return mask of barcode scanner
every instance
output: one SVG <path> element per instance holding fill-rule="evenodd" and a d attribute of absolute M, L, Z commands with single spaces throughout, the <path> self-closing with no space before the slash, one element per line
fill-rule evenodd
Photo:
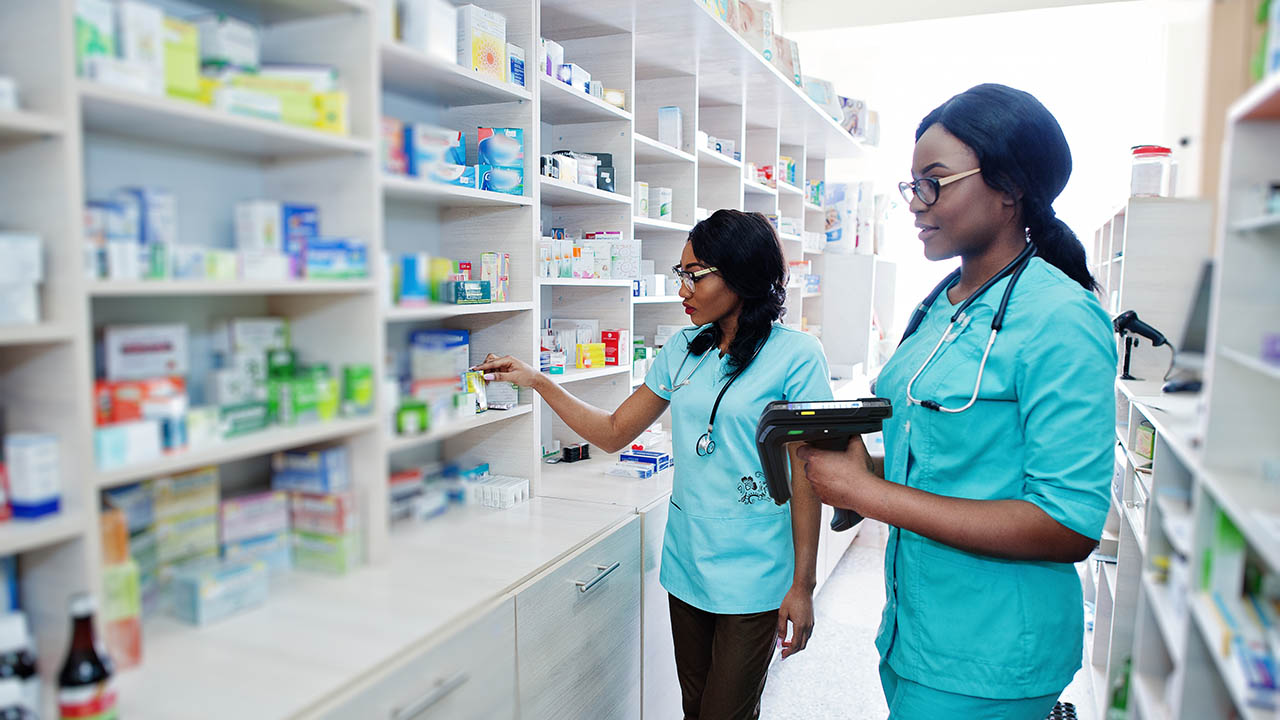
<path fill-rule="evenodd" d="M 756 436 L 757 447 L 770 494 L 776 504 L 782 505 L 791 499 L 791 487 L 786 444 L 805 441 L 818 449 L 845 451 L 852 437 L 880 431 L 884 420 L 893 415 L 890 400 L 882 398 L 865 398 L 853 401 L 771 402 L 760 416 Z M 849 530 L 864 518 L 851 510 L 836 508 L 830 527 L 835 531 Z"/>

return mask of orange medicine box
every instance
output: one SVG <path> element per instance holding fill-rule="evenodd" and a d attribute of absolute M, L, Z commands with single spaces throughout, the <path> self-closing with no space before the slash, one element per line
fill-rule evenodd
<path fill-rule="evenodd" d="M 290 515 L 293 530 L 330 535 L 343 535 L 355 529 L 358 523 L 358 516 L 354 496 L 351 492 L 331 494 L 316 494 L 295 492 L 290 494 Z"/>
<path fill-rule="evenodd" d="M 145 403 L 149 401 L 170 399 L 187 395 L 185 380 L 182 376 L 164 376 L 144 380 L 110 381 L 100 380 L 95 383 L 95 424 L 102 425 L 137 421 L 144 419 L 142 409 Z"/>
<path fill-rule="evenodd" d="M 116 565 L 129 561 L 129 535 L 126 514 L 122 509 L 104 509 L 101 514 L 101 530 L 104 565 Z"/>

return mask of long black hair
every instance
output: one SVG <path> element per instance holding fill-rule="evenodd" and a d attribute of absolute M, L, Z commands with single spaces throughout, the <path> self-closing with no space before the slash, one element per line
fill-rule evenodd
<path fill-rule="evenodd" d="M 978 158 L 985 182 L 995 190 L 1021 195 L 1022 221 L 1039 255 L 1089 291 L 1096 289 L 1096 282 L 1088 270 L 1084 248 L 1073 231 L 1055 215 L 1052 203 L 1065 187 L 1072 170 L 1071 153 L 1060 125 L 1051 113 L 1031 94 L 999 84 L 981 84 L 953 97 L 927 115 L 916 130 L 916 141 L 934 124 L 939 124 L 973 150 Z"/>
<path fill-rule="evenodd" d="M 708 267 L 716 267 L 727 287 L 741 299 L 741 305 L 736 333 L 728 348 L 729 366 L 736 371 L 746 367 L 770 335 L 773 322 L 781 318 L 785 311 L 787 268 L 778 236 L 770 222 L 760 213 L 721 209 L 696 225 L 688 236 L 696 257 Z M 722 342 L 722 332 L 718 324 L 714 324 L 690 341 L 690 352 L 699 355 Z"/>

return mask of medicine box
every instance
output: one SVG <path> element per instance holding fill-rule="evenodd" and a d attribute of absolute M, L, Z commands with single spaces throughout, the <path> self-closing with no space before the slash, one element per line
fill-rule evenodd
<path fill-rule="evenodd" d="M 231 439 L 265 429 L 269 423 L 268 403 L 264 402 L 249 402 L 232 405 L 219 406 L 218 413 L 219 435 L 223 440 Z"/>
<path fill-rule="evenodd" d="M 308 451 L 295 450 L 277 453 L 272 457 L 272 489 L 323 494 L 345 491 L 350 485 L 347 450 L 343 445 L 322 450 Z"/>
<path fill-rule="evenodd" d="M 125 618 L 139 616 L 141 611 L 140 572 L 137 564 L 127 557 L 115 562 L 108 562 L 103 567 L 104 600 L 101 611 L 101 619 L 109 622 Z"/>
<path fill-rule="evenodd" d="M 222 550 L 225 561 L 237 563 L 260 561 L 266 565 L 272 575 L 292 569 L 292 543 L 288 530 L 278 533 L 250 538 L 237 542 L 224 544 Z"/>
<path fill-rule="evenodd" d="M 235 232 L 236 246 L 242 251 L 260 251 L 283 252 L 284 246 L 281 226 L 282 216 L 282 203 L 269 200 L 254 200 L 237 203 L 235 207 Z"/>
<path fill-rule="evenodd" d="M 658 113 L 658 141 L 676 149 L 683 149 L 683 129 L 681 108 L 677 106 L 660 107 Z"/>
<path fill-rule="evenodd" d="M 477 189 L 515 195 L 524 195 L 523 176 L 523 166 L 502 166 L 480 165 L 476 167 Z"/>
<path fill-rule="evenodd" d="M 178 570 L 171 579 L 169 588 L 172 612 L 180 620 L 198 626 L 218 621 L 265 603 L 268 595 L 268 571 L 265 563 L 258 561 L 245 563 L 229 562 Z"/>
<path fill-rule="evenodd" d="M 144 463 L 159 458 L 162 454 L 160 422 L 153 420 L 140 420 L 132 422 L 118 423 L 111 425 L 96 427 L 94 436 L 96 465 L 100 471 L 109 471 L 115 469 Z"/>
<path fill-rule="evenodd" d="M 503 15 L 470 4 L 458 7 L 457 30 L 457 59 L 458 63 L 498 82 L 506 82 L 506 21 Z"/>
<path fill-rule="evenodd" d="M 507 167 L 512 166 L 523 166 L 524 156 L 524 136 L 522 128 L 503 128 L 479 127 L 477 131 L 478 164 Z"/>
<path fill-rule="evenodd" d="M 412 331 L 408 340 L 409 345 L 410 375 L 413 380 L 456 380 L 470 367 L 469 352 L 469 334 L 468 330 L 442 329 L 429 329 Z"/>
<path fill-rule="evenodd" d="M 165 69 L 165 14 L 158 6 L 138 0 L 117 0 L 117 36 L 119 44 L 118 50 L 120 58 L 145 70 L 148 76 L 148 93 L 160 95 L 164 92 Z"/>
<path fill-rule="evenodd" d="M 27 283 L 18 284 L 0 284 L 0 326 L 13 325 L 27 325 L 39 323 L 40 318 L 40 301 L 38 288 L 35 284 Z"/>
<path fill-rule="evenodd" d="M 575 63 L 566 63 L 559 66 L 556 77 L 562 82 L 568 85 L 578 92 L 587 93 L 589 84 L 591 80 L 591 74 Z"/>
<path fill-rule="evenodd" d="M 547 75 L 553 77 L 557 77 L 559 68 L 564 62 L 564 47 L 555 41 L 542 38 L 541 45 L 542 54 L 540 59 L 542 67 L 541 71 Z"/>
<path fill-rule="evenodd" d="M 350 492 L 322 494 L 295 492 L 289 495 L 289 515 L 293 530 L 319 534 L 340 535 L 355 531 L 359 526 L 359 518 L 354 495 Z"/>
<path fill-rule="evenodd" d="M 631 347 L 630 330 L 621 330 L 606 330 L 601 333 L 603 343 L 605 347 L 605 364 L 614 366 L 630 364 Z"/>
<path fill-rule="evenodd" d="M 607 475 L 633 478 L 640 479 L 646 479 L 651 477 L 656 473 L 653 465 L 647 463 L 633 462 L 615 462 L 606 472 Z"/>
<path fill-rule="evenodd" d="M 605 343 L 580 343 L 576 345 L 576 367 L 580 369 L 591 368 L 600 368 L 605 367 Z"/>
<path fill-rule="evenodd" d="M 458 38 L 458 12 L 454 5 L 446 0 L 398 0 L 401 35 L 404 44 L 428 55 L 450 63 L 459 62 L 457 46 Z"/>
<path fill-rule="evenodd" d="M 150 325 L 108 325 L 103 330 L 104 367 L 106 379 L 111 381 L 143 379 L 159 376 L 185 375 L 188 368 L 187 326 L 183 324 L 154 324 Z"/>
<path fill-rule="evenodd" d="M 199 47 L 202 66 L 207 70 L 237 69 L 249 72 L 257 71 L 259 64 L 259 38 L 257 28 L 247 23 L 220 13 L 196 19 L 194 23 L 199 33 Z"/>
<path fill-rule="evenodd" d="M 14 518 L 34 518 L 58 512 L 61 489 L 58 444 L 56 436 L 42 433 L 11 433 L 4 436 L 4 457 L 8 472 L 9 490 L 9 500 Z"/>
<path fill-rule="evenodd" d="M 478 177 L 477 166 L 468 166 L 448 164 L 438 164 L 431 167 L 427 176 L 429 180 L 448 185 L 471 188 L 477 188 Z"/>
<path fill-rule="evenodd" d="M 381 136 L 382 170 L 393 175 L 404 175 L 408 173 L 408 164 L 407 147 L 405 135 L 405 125 L 398 119 L 387 117 L 381 117 Z"/>
<path fill-rule="evenodd" d="M 313 241 L 306 251 L 306 275 L 307 279 L 332 280 L 348 280 L 368 277 L 367 247 L 365 243 L 353 239 L 335 238 L 321 238 Z"/>
<path fill-rule="evenodd" d="M 672 466 L 672 459 L 670 455 L 666 453 L 646 450 L 634 450 L 623 452 L 619 457 L 619 461 L 628 462 L 637 462 L 650 464 L 659 472 Z"/>
<path fill-rule="evenodd" d="M 217 467 L 209 467 L 176 475 L 158 478 L 152 482 L 152 488 L 155 517 L 161 522 L 175 518 L 188 516 L 192 514 L 207 514 L 216 513 L 219 503 L 219 472 Z"/>
<path fill-rule="evenodd" d="M 302 570 L 335 574 L 344 574 L 360 564 L 362 552 L 362 545 L 359 533 L 350 533 L 342 535 L 331 535 L 294 531 L 292 535 L 295 568 Z"/>
<path fill-rule="evenodd" d="M 109 508 L 121 511 L 126 524 L 127 532 L 131 534 L 147 529 L 155 523 L 153 496 L 150 482 L 145 482 L 105 489 L 102 494 L 104 504 Z"/>
<path fill-rule="evenodd" d="M 87 60 L 92 57 L 114 57 L 116 53 L 116 29 L 115 6 L 110 0 L 78 0 L 75 4 L 75 37 L 77 72 L 85 76 Z"/>
<path fill-rule="evenodd" d="M 289 528 L 289 507 L 287 494 L 281 491 L 272 491 L 227 499 L 222 502 L 220 512 L 220 541 L 224 544 L 234 543 L 261 536 L 287 532 Z"/>
<path fill-rule="evenodd" d="M 486 304 L 491 302 L 491 283 L 487 281 L 472 281 L 461 281 L 447 282 L 441 287 L 442 302 L 461 305 Z"/>
<path fill-rule="evenodd" d="M 106 622 L 104 632 L 106 646 L 115 668 L 121 670 L 133 668 L 139 666 L 142 660 L 141 614 Z"/>
<path fill-rule="evenodd" d="M 506 46 L 508 61 L 508 78 L 511 83 L 520 87 L 525 87 L 525 56 L 523 48 L 509 43 Z"/>
<path fill-rule="evenodd" d="M 165 17 L 163 23 L 164 40 L 163 45 L 163 69 L 164 91 L 171 96 L 189 100 L 197 100 L 200 92 L 199 30 L 192 24 L 170 17 Z"/>
<path fill-rule="evenodd" d="M 157 559 L 161 566 L 170 565 L 188 558 L 204 555 L 216 555 L 218 547 L 218 518 L 216 506 L 207 511 L 178 516 L 168 520 L 160 520 L 156 526 L 157 548 Z"/>
<path fill-rule="evenodd" d="M 263 356 L 269 351 L 289 348 L 290 341 L 289 326 L 287 319 L 274 317 L 260 317 L 258 318 L 233 318 L 221 320 L 215 323 L 212 333 L 212 344 L 213 352 L 222 356 L 224 364 L 230 362 L 233 355 L 241 354 Z"/>
<path fill-rule="evenodd" d="M 459 131 L 438 127 L 424 123 L 410 123 L 405 125 L 404 153 L 406 153 L 408 173 L 413 176 L 426 177 L 434 165 L 444 164 L 466 166 L 465 134 Z"/>
<path fill-rule="evenodd" d="M 43 243 L 41 237 L 33 234 L 0 232 L 0 285 L 28 284 L 32 285 L 44 282 Z"/>

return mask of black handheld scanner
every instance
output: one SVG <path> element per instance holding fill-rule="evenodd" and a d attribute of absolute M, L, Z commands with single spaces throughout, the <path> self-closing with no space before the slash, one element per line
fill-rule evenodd
<path fill-rule="evenodd" d="M 770 403 L 761 415 L 756 432 L 757 447 L 771 497 L 780 506 L 791 499 L 791 490 L 786 443 L 806 442 L 825 450 L 846 450 L 851 437 L 880 431 L 884 420 L 893 415 L 890 400 L 879 398 L 865 398 L 851 401 L 796 402 L 778 401 Z M 837 508 L 830 527 L 836 531 L 848 530 L 862 520 L 861 516 L 850 510 Z"/>

